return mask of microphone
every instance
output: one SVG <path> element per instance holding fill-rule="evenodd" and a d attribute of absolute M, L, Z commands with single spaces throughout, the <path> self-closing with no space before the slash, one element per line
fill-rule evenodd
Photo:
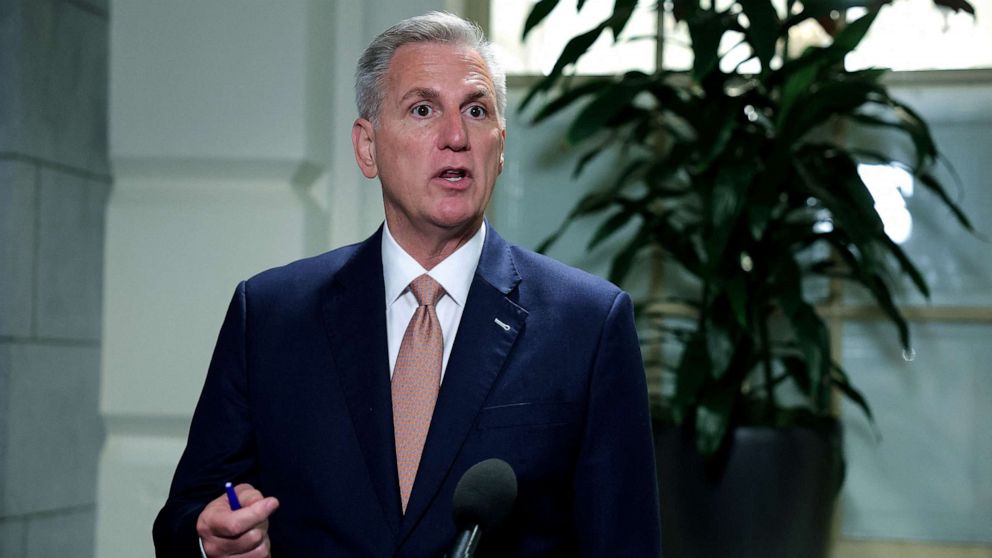
<path fill-rule="evenodd" d="M 479 462 L 467 470 L 457 484 L 453 496 L 453 514 L 458 533 L 448 558 L 473 558 L 479 543 L 481 533 L 496 527 L 506 519 L 512 509 L 517 493 L 517 482 L 515 474 L 510 465 L 502 460 L 493 458 Z"/>

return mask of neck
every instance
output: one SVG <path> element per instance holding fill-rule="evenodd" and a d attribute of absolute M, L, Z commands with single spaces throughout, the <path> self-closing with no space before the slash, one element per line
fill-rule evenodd
<path fill-rule="evenodd" d="M 465 226 L 451 229 L 440 229 L 424 231 L 411 227 L 404 227 L 391 221 L 387 218 L 387 223 L 391 234 L 399 245 L 426 270 L 430 270 L 456 251 L 475 235 L 482 223 L 481 219 Z"/>

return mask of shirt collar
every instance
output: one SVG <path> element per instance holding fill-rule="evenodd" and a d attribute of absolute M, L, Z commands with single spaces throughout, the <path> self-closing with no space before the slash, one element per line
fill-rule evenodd
<path fill-rule="evenodd" d="M 469 240 L 431 270 L 426 270 L 396 242 L 389 229 L 388 224 L 384 222 L 382 238 L 382 258 L 386 303 L 387 307 L 391 306 L 405 291 L 411 281 L 422 274 L 426 273 L 439 282 L 447 294 L 458 305 L 464 307 L 473 278 L 480 259 L 485 238 L 487 225 L 484 220 L 479 229 Z"/>

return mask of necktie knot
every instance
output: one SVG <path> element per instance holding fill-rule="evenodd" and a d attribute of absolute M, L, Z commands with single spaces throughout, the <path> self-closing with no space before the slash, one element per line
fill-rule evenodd
<path fill-rule="evenodd" d="M 423 274 L 416 278 L 409 284 L 409 288 L 417 300 L 419 306 L 434 306 L 445 293 L 443 287 L 435 280 L 427 274 Z"/>

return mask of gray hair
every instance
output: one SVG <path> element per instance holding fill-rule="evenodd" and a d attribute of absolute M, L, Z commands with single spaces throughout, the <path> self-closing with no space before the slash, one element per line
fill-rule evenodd
<path fill-rule="evenodd" d="M 451 13 L 435 11 L 421 16 L 413 17 L 402 21 L 378 35 L 369 45 L 359 59 L 356 71 L 355 82 L 356 103 L 360 117 L 377 123 L 382 106 L 385 87 L 385 76 L 396 50 L 405 44 L 434 42 L 474 48 L 485 61 L 494 84 L 498 119 L 505 127 L 505 111 L 507 100 L 505 73 L 496 61 L 491 44 L 486 40 L 482 31 L 477 25 Z"/>

